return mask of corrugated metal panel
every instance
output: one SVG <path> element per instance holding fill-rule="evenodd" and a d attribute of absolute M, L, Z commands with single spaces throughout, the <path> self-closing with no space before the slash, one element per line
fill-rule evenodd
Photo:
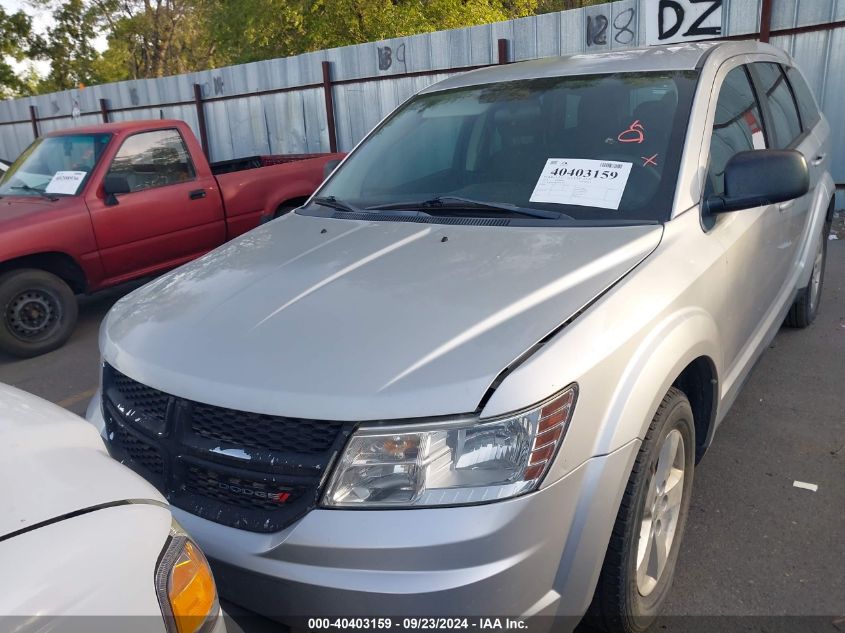
<path fill-rule="evenodd" d="M 566 55 L 579 53 L 583 51 L 585 46 L 585 26 L 586 22 L 585 13 L 585 9 L 580 8 L 561 13 L 561 27 L 560 31 L 561 43 L 560 50 L 562 55 Z"/>
<path fill-rule="evenodd" d="M 737 35 L 757 32 L 759 28 L 760 5 L 762 0 L 739 0 L 741 1 L 724 2 L 723 24 L 724 32 L 729 35 Z M 777 0 L 774 4 L 778 4 L 781 0 Z"/>

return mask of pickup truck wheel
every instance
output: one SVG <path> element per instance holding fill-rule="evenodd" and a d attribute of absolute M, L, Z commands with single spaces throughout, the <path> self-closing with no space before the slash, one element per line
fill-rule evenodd
<path fill-rule="evenodd" d="M 0 305 L 3 309 L 3 320 L 0 329 L 0 350 L 12 355 L 25 358 L 39 355 L 54 350 L 65 343 L 73 331 L 78 316 L 78 308 L 73 291 L 62 279 L 48 272 L 35 269 L 21 269 L 8 272 L 0 277 Z"/>
<path fill-rule="evenodd" d="M 807 286 L 799 290 L 795 300 L 788 313 L 785 322 L 787 326 L 794 328 L 807 328 L 815 319 L 818 312 L 824 278 L 828 237 L 830 230 L 830 223 L 824 223 L 822 235 L 814 257 L 810 281 Z"/>
<path fill-rule="evenodd" d="M 692 410 L 685 394 L 676 388 L 671 388 L 661 402 L 641 446 L 622 499 L 593 600 L 585 620 L 595 628 L 615 633 L 639 633 L 646 630 L 659 612 L 671 585 L 690 502 L 694 466 L 695 436 Z"/>

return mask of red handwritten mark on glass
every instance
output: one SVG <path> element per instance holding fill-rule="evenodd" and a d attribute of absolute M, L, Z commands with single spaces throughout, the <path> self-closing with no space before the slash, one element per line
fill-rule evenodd
<path fill-rule="evenodd" d="M 630 127 L 619 134 L 617 140 L 622 143 L 636 143 L 641 144 L 644 140 L 644 128 L 638 119 L 632 123 Z"/>
<path fill-rule="evenodd" d="M 649 157 L 640 156 L 643 161 L 643 167 L 647 166 L 651 164 L 657 167 L 657 164 L 656 159 L 658 155 L 657 153 Z"/>

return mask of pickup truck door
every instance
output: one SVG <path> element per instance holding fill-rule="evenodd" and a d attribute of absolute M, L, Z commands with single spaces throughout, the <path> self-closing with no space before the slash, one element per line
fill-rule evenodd
<path fill-rule="evenodd" d="M 216 181 L 203 160 L 198 170 L 180 133 L 176 128 L 139 132 L 125 138 L 111 162 L 105 177 L 115 176 L 126 179 L 130 193 L 117 195 L 117 204 L 108 204 L 101 185 L 90 193 L 86 200 L 91 216 L 93 228 L 106 276 L 110 279 L 129 278 L 176 266 L 209 250 L 225 241 L 225 216 Z"/>
<path fill-rule="evenodd" d="M 723 342 L 725 366 L 728 370 L 728 383 L 746 364 L 756 347 L 753 342 L 767 316 L 786 277 L 790 262 L 783 249 L 785 216 L 776 205 L 765 205 L 760 207 L 721 214 L 704 219 L 709 223 L 708 233 L 722 244 L 725 253 L 726 283 L 722 291 L 722 308 L 717 317 Z M 771 147 L 758 100 L 746 68 L 740 65 L 723 74 L 724 78 L 719 87 L 710 147 L 705 196 L 724 193 L 724 169 L 731 157 L 738 152 Z"/>

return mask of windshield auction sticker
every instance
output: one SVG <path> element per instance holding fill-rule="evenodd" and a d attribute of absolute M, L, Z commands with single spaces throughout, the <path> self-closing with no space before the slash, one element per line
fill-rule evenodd
<path fill-rule="evenodd" d="M 45 193 L 62 194 L 68 194 L 75 195 L 80 184 L 88 173 L 84 171 L 58 171 L 46 186 Z"/>
<path fill-rule="evenodd" d="M 632 163 L 626 162 L 579 159 L 550 158 L 544 167 L 530 198 L 530 202 L 577 205 L 603 208 L 617 210 L 630 174 Z"/>

